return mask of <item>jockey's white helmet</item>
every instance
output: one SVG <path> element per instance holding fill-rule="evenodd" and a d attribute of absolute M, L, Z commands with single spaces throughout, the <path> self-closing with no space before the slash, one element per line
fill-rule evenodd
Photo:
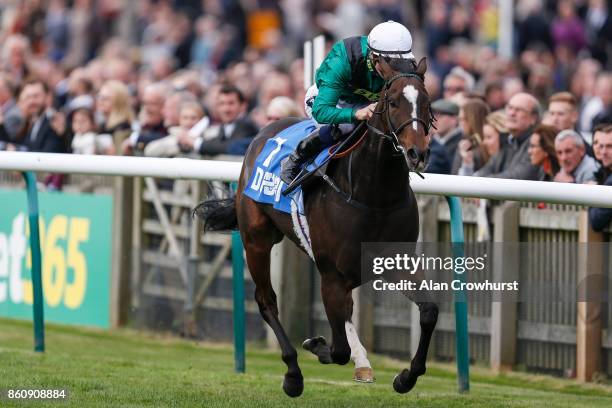
<path fill-rule="evenodd" d="M 371 30 L 368 36 L 368 46 L 373 54 L 392 58 L 415 59 L 412 50 L 412 36 L 408 29 L 403 25 L 394 21 L 389 21 L 378 24 Z"/>

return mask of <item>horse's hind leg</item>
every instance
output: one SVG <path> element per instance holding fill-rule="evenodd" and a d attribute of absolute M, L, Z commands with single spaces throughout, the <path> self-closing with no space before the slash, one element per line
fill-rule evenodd
<path fill-rule="evenodd" d="M 347 299 L 350 299 L 351 294 L 351 290 L 343 279 L 336 275 L 331 277 L 322 276 L 321 289 L 322 298 L 332 333 L 332 344 L 329 350 L 331 358 L 334 363 L 344 365 L 351 359 L 351 351 L 346 332 L 346 322 L 350 321 L 352 310 L 349 310 Z"/>
<path fill-rule="evenodd" d="M 345 301 L 346 314 L 349 318 L 344 322 L 347 340 L 351 351 L 350 358 L 354 361 L 355 365 L 354 380 L 358 382 L 370 383 L 375 381 L 372 368 L 367 356 L 367 352 L 365 348 L 361 343 L 351 317 L 353 313 L 353 299 L 350 291 L 348 291 Z M 324 364 L 332 363 L 331 349 L 324 337 L 321 336 L 309 339 L 303 342 L 303 347 L 318 356 L 320 362 Z"/>
<path fill-rule="evenodd" d="M 416 383 L 418 377 L 426 373 L 426 359 L 429 345 L 431 340 L 432 334 L 436 324 L 438 315 L 438 307 L 435 303 L 429 302 L 417 302 L 420 313 L 420 319 L 421 333 L 417 350 L 411 362 L 410 370 L 404 369 L 394 378 L 393 387 L 399 393 L 406 393 L 410 391 Z"/>
<path fill-rule="evenodd" d="M 303 389 L 303 377 L 297 361 L 297 352 L 291 344 L 287 335 L 279 320 L 276 296 L 270 280 L 270 252 L 273 245 L 271 238 L 275 232 L 270 228 L 269 233 L 263 234 L 255 234 L 258 239 L 253 239 L 252 231 L 242 232 L 248 267 L 256 287 L 255 296 L 261 315 L 275 333 L 282 352 L 282 359 L 286 364 L 288 368 L 284 378 L 283 389 L 288 396 L 293 397 L 301 396 Z M 260 213 L 261 218 L 266 216 Z"/>

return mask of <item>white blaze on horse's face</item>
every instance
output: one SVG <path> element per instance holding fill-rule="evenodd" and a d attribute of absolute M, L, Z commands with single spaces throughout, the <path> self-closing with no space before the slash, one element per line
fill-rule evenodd
<path fill-rule="evenodd" d="M 406 85 L 403 90 L 403 94 L 406 99 L 411 103 L 412 107 L 412 115 L 411 115 L 413 119 L 417 119 L 417 108 L 418 90 L 412 85 Z M 418 124 L 416 120 L 413 120 L 412 125 L 413 128 L 416 132 Z"/>

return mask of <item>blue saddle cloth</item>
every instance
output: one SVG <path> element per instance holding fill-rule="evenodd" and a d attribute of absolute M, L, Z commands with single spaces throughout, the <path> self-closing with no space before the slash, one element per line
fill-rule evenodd
<path fill-rule="evenodd" d="M 301 187 L 292 192 L 289 197 L 285 197 L 281 193 L 287 185 L 280 179 L 281 162 L 294 151 L 300 141 L 316 129 L 316 123 L 312 120 L 306 120 L 289 127 L 267 141 L 254 163 L 254 168 L 244 192 L 245 195 L 258 202 L 272 205 L 276 209 L 290 214 L 293 195 L 301 198 Z M 307 168 L 313 169 L 324 161 L 329 155 L 329 149 L 324 149 Z M 298 206 L 301 207 L 301 201 Z"/>

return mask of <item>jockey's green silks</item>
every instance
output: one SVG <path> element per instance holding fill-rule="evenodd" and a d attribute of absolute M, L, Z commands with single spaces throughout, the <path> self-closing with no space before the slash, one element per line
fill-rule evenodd
<path fill-rule="evenodd" d="M 339 108 L 335 105 L 341 100 L 351 104 L 367 103 L 376 101 L 385 82 L 377 73 L 367 58 L 367 36 L 347 38 L 335 44 L 316 72 L 315 81 L 319 91 L 314 101 L 312 112 L 313 118 L 319 123 L 332 124 L 351 123 L 355 121 L 353 108 Z"/>

